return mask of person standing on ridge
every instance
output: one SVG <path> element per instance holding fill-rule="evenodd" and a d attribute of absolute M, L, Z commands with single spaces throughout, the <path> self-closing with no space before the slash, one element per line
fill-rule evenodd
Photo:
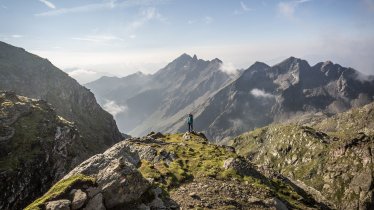
<path fill-rule="evenodd" d="M 188 132 L 192 132 L 193 130 L 193 115 L 190 113 L 188 116 L 187 120 L 188 128 Z"/>

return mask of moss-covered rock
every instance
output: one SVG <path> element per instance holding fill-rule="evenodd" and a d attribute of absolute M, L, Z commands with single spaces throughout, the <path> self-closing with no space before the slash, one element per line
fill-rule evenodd
<path fill-rule="evenodd" d="M 78 174 L 65 179 L 63 179 L 58 182 L 51 187 L 44 195 L 36 200 L 25 208 L 25 210 L 38 210 L 42 209 L 42 206 L 46 204 L 49 201 L 58 199 L 59 197 L 63 197 L 65 193 L 65 196 L 69 191 L 70 190 L 76 188 L 81 188 L 85 187 L 87 189 L 91 186 L 95 186 L 95 179 L 91 177 L 80 174 Z"/>

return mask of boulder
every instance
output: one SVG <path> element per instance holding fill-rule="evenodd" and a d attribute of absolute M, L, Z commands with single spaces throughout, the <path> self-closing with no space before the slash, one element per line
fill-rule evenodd
<path fill-rule="evenodd" d="M 46 204 L 46 210 L 70 210 L 70 206 L 71 202 L 70 201 L 66 199 L 62 199 L 62 200 L 51 201 L 47 203 Z"/>
<path fill-rule="evenodd" d="M 183 135 L 183 139 L 186 140 L 190 140 L 192 138 L 190 133 L 188 132 L 187 132 Z"/>
<path fill-rule="evenodd" d="M 81 190 L 79 189 L 74 192 L 74 194 L 72 204 L 72 208 L 73 210 L 81 208 L 84 204 L 87 199 L 87 194 Z"/>
<path fill-rule="evenodd" d="M 115 145 L 102 154 L 95 155 L 82 163 L 69 173 L 65 178 L 69 177 L 75 174 L 83 174 L 95 178 L 99 190 L 104 200 L 105 206 L 107 208 L 113 208 L 113 207 L 137 201 L 141 196 L 150 187 L 150 183 L 143 177 L 137 169 L 135 165 L 139 165 L 140 160 L 138 154 L 132 151 L 129 145 L 136 145 L 126 140 Z"/>
<path fill-rule="evenodd" d="M 86 206 L 83 210 L 106 210 L 106 209 L 103 203 L 103 197 L 101 193 L 98 194 L 90 200 L 88 202 Z"/>

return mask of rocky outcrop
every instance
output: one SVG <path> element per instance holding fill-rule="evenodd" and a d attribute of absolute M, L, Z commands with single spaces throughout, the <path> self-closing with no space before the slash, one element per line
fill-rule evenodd
<path fill-rule="evenodd" d="M 0 145 L 0 191 L 2 192 L 0 196 L 0 209 L 20 209 L 38 196 L 45 192 L 54 182 L 62 178 L 69 170 L 71 166 L 78 163 L 79 152 L 84 149 L 80 142 L 80 135 L 74 124 L 57 115 L 54 109 L 46 102 L 42 100 L 37 100 L 17 95 L 13 92 L 4 92 L 0 91 L 0 131 L 1 138 Z"/>
<path fill-rule="evenodd" d="M 44 208 L 55 209 L 59 206 L 68 209 L 173 209 L 201 208 L 270 209 L 291 209 L 296 208 L 307 209 L 322 209 L 326 207 L 306 194 L 300 193 L 298 189 L 276 176 L 265 176 L 244 158 L 238 156 L 232 151 L 226 149 L 225 147 L 209 144 L 202 134 L 189 133 L 184 135 L 180 134 L 170 134 L 152 133 L 147 136 L 140 138 L 131 138 L 118 143 L 103 153 L 94 156 L 86 160 L 71 171 L 42 197 L 29 205 L 26 209 Z M 183 139 L 185 135 L 189 136 L 188 140 Z"/>
<path fill-rule="evenodd" d="M 17 209 L 22 208 L 29 201 L 45 192 L 51 185 L 54 179 L 58 180 L 76 165 L 94 154 L 101 152 L 115 143 L 122 139 L 115 122 L 110 114 L 104 111 L 97 103 L 93 94 L 47 60 L 29 53 L 22 49 L 0 42 L 0 90 L 13 91 L 20 95 L 38 100 L 24 99 L 14 95 L 14 101 L 10 98 L 5 98 L 11 102 L 4 102 L 1 107 L 6 107 L 10 104 L 14 103 L 13 109 L 5 108 L 5 118 L 1 118 L 0 135 L 0 156 L 5 159 L 0 162 L 4 169 L 0 171 L 1 181 L 5 181 L 0 189 L 4 189 L 2 196 L 8 197 L 0 200 L 0 208 L 13 206 Z M 53 107 L 47 105 L 48 101 Z M 10 177 L 18 177 L 11 180 Z M 40 105 L 40 110 L 36 109 Z M 57 115 L 62 117 L 57 119 Z"/>
<path fill-rule="evenodd" d="M 235 147 L 238 153 L 247 157 L 256 164 L 263 165 L 280 172 L 294 183 L 314 195 L 321 201 L 329 201 L 334 204 L 336 209 L 373 209 L 374 205 L 373 192 L 373 165 L 374 127 L 372 120 L 374 116 L 374 102 L 363 107 L 351 110 L 323 120 L 319 119 L 309 122 L 308 126 L 290 124 L 286 125 L 274 125 L 254 130 L 233 139 L 230 144 Z"/>

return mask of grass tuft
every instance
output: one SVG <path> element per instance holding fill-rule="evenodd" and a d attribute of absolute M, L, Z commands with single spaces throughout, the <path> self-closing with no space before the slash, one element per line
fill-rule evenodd
<path fill-rule="evenodd" d="M 51 200 L 67 192 L 71 189 L 72 186 L 82 184 L 89 184 L 94 185 L 95 183 L 95 179 L 91 177 L 82 174 L 78 174 L 65 179 L 61 180 L 51 187 L 50 190 L 41 197 L 36 200 L 25 208 L 25 210 L 38 210 L 42 209 L 42 205 Z"/>

